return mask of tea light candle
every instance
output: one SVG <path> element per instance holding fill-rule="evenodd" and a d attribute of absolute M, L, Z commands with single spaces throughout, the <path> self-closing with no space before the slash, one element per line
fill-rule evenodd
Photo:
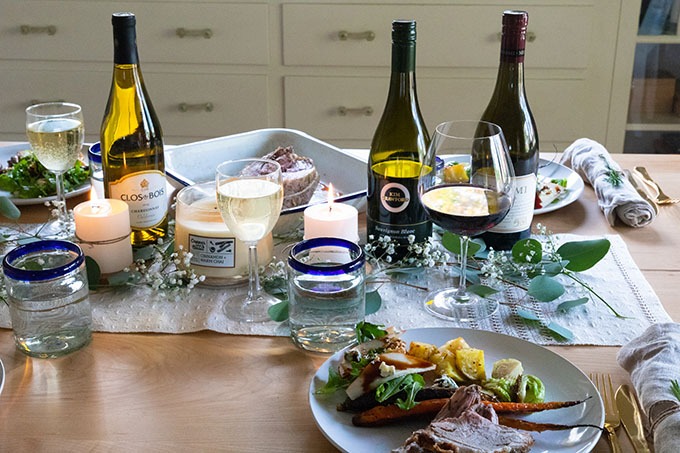
<path fill-rule="evenodd" d="M 304 212 L 304 239 L 310 239 L 320 237 L 332 237 L 345 239 L 356 243 L 359 241 L 358 226 L 358 211 L 354 206 L 333 202 L 333 190 L 331 184 L 329 190 L 328 203 L 309 206 Z"/>
<path fill-rule="evenodd" d="M 132 248 L 130 240 L 130 219 L 128 206 L 125 202 L 115 199 L 96 199 L 81 203 L 74 208 L 74 217 L 77 237 L 85 255 L 94 259 L 99 266 L 102 273 L 107 274 L 120 271 L 131 264 L 133 260 Z"/>

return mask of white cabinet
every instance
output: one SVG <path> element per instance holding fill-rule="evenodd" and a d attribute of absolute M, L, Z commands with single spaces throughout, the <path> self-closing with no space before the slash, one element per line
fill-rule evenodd
<path fill-rule="evenodd" d="M 526 64 L 527 93 L 537 120 L 542 151 L 554 151 L 585 135 L 606 143 L 611 134 L 610 104 L 620 17 L 624 14 L 623 0 L 525 0 L 520 5 L 501 0 L 464 1 L 460 0 L 393 0 L 388 3 L 377 0 L 149 0 L 131 3 L 100 0 L 0 0 L 0 66 L 0 79 L 5 93 L 0 99 L 0 140 L 23 139 L 24 107 L 34 100 L 67 99 L 84 105 L 88 140 L 96 139 L 109 88 L 112 62 L 111 12 L 128 10 L 137 14 L 138 46 L 145 80 L 169 145 L 268 127 L 286 127 L 298 129 L 339 146 L 367 148 L 385 103 L 389 81 L 392 19 L 413 18 L 418 22 L 417 78 L 421 109 L 431 131 L 442 120 L 479 117 L 491 94 L 499 60 L 501 13 L 508 7 L 526 9 L 530 17 Z"/>

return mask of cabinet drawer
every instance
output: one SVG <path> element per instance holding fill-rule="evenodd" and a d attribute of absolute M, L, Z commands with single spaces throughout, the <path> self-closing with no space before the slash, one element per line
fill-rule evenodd
<path fill-rule="evenodd" d="M 0 103 L 0 130 L 3 134 L 8 133 L 25 135 L 25 110 L 27 106 L 37 102 L 44 102 L 62 100 L 79 104 L 83 109 L 87 140 L 98 139 L 100 125 L 107 100 L 111 81 L 111 69 L 99 71 L 84 71 L 30 70 L 15 70 L 9 69 L 0 71 L 0 86 L 12 88 L 4 91 Z"/>
<path fill-rule="evenodd" d="M 144 77 L 149 94 L 159 118 L 167 143 L 175 143 L 174 137 L 214 137 L 268 126 L 267 76 L 263 75 L 193 74 L 173 74 L 145 72 Z M 10 70 L 0 72 L 0 86 L 13 86 L 3 96 L 0 108 L 0 133 L 14 136 L 23 135 L 25 128 L 25 108 L 34 101 L 66 100 L 80 104 L 83 108 L 87 141 L 99 140 L 99 131 L 110 89 L 111 73 L 109 68 L 101 71 L 20 71 Z"/>
<path fill-rule="evenodd" d="M 14 1 L 4 3 L 0 23 L 0 58 L 26 60 L 71 61 L 112 61 L 113 53 L 111 14 L 118 11 L 130 11 L 136 14 L 139 52 L 141 62 L 240 64 L 267 65 L 269 60 L 268 12 L 266 4 L 172 3 L 151 3 L 75 1 Z M 185 30 L 185 37 L 178 36 L 177 29 Z"/>
<path fill-rule="evenodd" d="M 421 67 L 497 67 L 499 58 L 501 21 L 502 13 L 508 7 L 501 5 L 488 6 L 468 5 L 340 5 L 284 4 L 283 9 L 284 36 L 283 37 L 284 65 L 334 66 L 390 66 L 391 22 L 395 19 L 416 19 L 418 24 L 418 42 L 417 65 Z M 529 11 L 529 30 L 536 38 L 527 44 L 526 67 L 547 68 L 585 68 L 589 60 L 588 50 L 593 33 L 593 17 L 595 12 L 591 6 L 590 5 L 512 6 Z M 344 40 L 338 35 L 342 31 L 360 34 L 371 31 L 375 38 L 369 41 L 362 35 Z"/>
<path fill-rule="evenodd" d="M 264 75 L 196 74 L 145 73 L 145 82 L 162 126 L 167 143 L 177 143 L 172 137 L 186 137 L 207 138 L 221 136 L 269 126 L 268 115 L 268 77 Z"/>
<path fill-rule="evenodd" d="M 312 135 L 331 142 L 348 141 L 361 141 L 368 146 L 384 108 L 388 86 L 388 78 L 285 77 L 285 121 L 286 127 L 304 130 Z M 598 104 L 587 96 L 590 91 L 582 80 L 532 80 L 527 82 L 528 97 L 537 123 L 542 150 L 553 152 L 552 143 L 569 143 L 578 138 L 585 136 L 598 140 L 605 140 L 607 102 Z M 419 103 L 430 133 L 441 122 L 453 119 L 479 118 L 487 104 L 493 89 L 494 79 L 438 78 L 420 77 L 418 81 Z M 341 106 L 349 109 L 344 116 L 340 112 Z M 367 109 L 371 109 L 373 113 L 366 115 Z M 582 106 L 576 110 L 575 105 Z"/>

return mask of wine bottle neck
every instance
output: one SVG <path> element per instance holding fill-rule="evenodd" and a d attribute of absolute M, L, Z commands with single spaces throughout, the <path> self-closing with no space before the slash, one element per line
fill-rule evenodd
<path fill-rule="evenodd" d="M 392 73 L 415 73 L 415 42 L 409 43 L 393 43 L 392 48 Z"/>
<path fill-rule="evenodd" d="M 114 64 L 118 65 L 125 64 L 138 64 L 139 62 L 136 40 L 136 34 L 134 26 L 130 27 L 122 27 L 118 28 L 114 27 Z"/>

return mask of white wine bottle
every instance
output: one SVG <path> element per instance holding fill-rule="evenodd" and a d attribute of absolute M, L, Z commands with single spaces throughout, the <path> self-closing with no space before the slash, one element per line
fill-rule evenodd
<path fill-rule="evenodd" d="M 539 144 L 537 128 L 525 93 L 524 76 L 524 61 L 528 15 L 525 11 L 504 11 L 502 20 L 501 49 L 499 70 L 493 95 L 481 118 L 482 120 L 498 124 L 504 133 L 514 168 L 516 191 L 513 205 L 509 213 L 501 223 L 482 235 L 486 245 L 497 250 L 509 250 L 518 240 L 530 237 L 536 191 L 536 178 L 539 156 Z"/>
<path fill-rule="evenodd" d="M 422 242 L 432 234 L 432 226 L 418 198 L 417 184 L 422 162 L 430 140 L 429 135 L 418 104 L 415 71 L 416 37 L 416 21 L 397 20 L 392 22 L 392 55 L 390 84 L 385 108 L 374 135 L 370 150 L 368 166 L 367 217 L 368 239 L 388 236 L 399 244 L 395 256 L 399 258 L 404 255 L 409 236 L 415 236 L 415 242 Z"/>
<path fill-rule="evenodd" d="M 120 199 L 129 205 L 132 231 L 131 242 L 135 246 L 153 243 L 166 236 L 168 223 L 168 208 L 164 162 L 164 151 L 161 127 L 146 90 L 139 64 L 136 40 L 136 19 L 133 13 L 115 13 L 112 17 L 114 44 L 114 64 L 112 84 L 100 132 L 101 147 L 105 194 L 107 198 Z"/>

